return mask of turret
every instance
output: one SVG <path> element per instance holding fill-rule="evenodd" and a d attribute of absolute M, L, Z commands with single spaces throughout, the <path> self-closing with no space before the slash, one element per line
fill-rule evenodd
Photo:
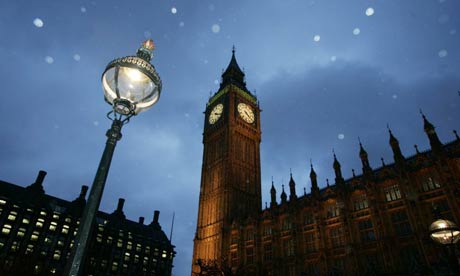
<path fill-rule="evenodd" d="M 438 153 L 438 154 L 442 152 L 442 146 L 443 146 L 439 139 L 435 130 L 435 127 L 428 121 L 426 117 L 421 110 L 420 112 L 422 115 L 424 123 L 424 130 L 428 137 L 430 143 L 431 149 L 432 149 L 434 153 Z"/>
<path fill-rule="evenodd" d="M 341 170 L 341 166 L 338 160 L 337 160 L 335 152 L 333 154 L 334 159 L 333 166 L 335 173 L 335 180 L 336 184 L 340 184 L 344 183 L 344 181 Z"/>
<path fill-rule="evenodd" d="M 368 174 L 372 172 L 372 168 L 370 166 L 367 153 L 363 147 L 361 141 L 359 141 L 360 151 L 360 153 L 359 153 L 362 164 L 363 175 L 364 174 Z"/>
<path fill-rule="evenodd" d="M 246 91 L 247 91 L 246 86 L 245 79 L 244 81 L 245 76 L 244 72 L 241 70 L 236 60 L 235 55 L 235 47 L 233 47 L 232 52 L 232 57 L 230 62 L 227 68 L 222 75 L 222 79 L 221 88 L 229 84 L 234 84 Z"/>
<path fill-rule="evenodd" d="M 311 169 L 310 173 L 311 185 L 311 193 L 313 197 L 319 198 L 319 189 L 317 181 L 317 177 L 316 173 L 313 168 L 311 161 L 310 163 Z"/>
<path fill-rule="evenodd" d="M 277 205 L 276 196 L 276 190 L 274 186 L 273 179 L 272 180 L 272 185 L 270 190 L 271 198 L 270 207 L 273 207 Z"/>
<path fill-rule="evenodd" d="M 287 196 L 284 190 L 284 185 L 282 185 L 281 201 L 281 204 L 283 204 L 287 202 Z"/>
<path fill-rule="evenodd" d="M 399 145 L 399 141 L 396 139 L 391 130 L 388 125 L 387 127 L 389 132 L 390 140 L 389 138 L 389 143 L 392 149 L 395 163 L 398 165 L 400 165 L 404 164 L 405 159 L 402 153 Z"/>

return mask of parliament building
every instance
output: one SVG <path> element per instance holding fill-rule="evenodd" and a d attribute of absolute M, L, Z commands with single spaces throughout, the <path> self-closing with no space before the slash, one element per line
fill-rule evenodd
<path fill-rule="evenodd" d="M 74 201 L 68 201 L 48 195 L 44 192 L 43 183 L 46 172 L 40 171 L 35 182 L 25 188 L 8 182 L 0 181 L 0 275 L 26 276 L 31 275 L 62 275 L 68 258 L 72 249 L 80 220 L 86 202 L 85 198 L 88 187 L 82 186 L 80 195 Z M 163 231 L 158 221 L 160 211 L 154 211 L 152 223 L 144 224 L 144 218 L 140 216 L 139 221 L 127 220 L 123 212 L 124 199 L 119 199 L 117 209 L 112 213 L 98 212 L 85 263 L 84 276 L 115 275 L 132 275 L 167 276 L 171 275 L 173 260 L 175 254 L 174 247 Z"/>
<path fill-rule="evenodd" d="M 203 138 L 204 146 L 197 227 L 195 235 L 192 265 L 192 275 L 258 275 L 286 276 L 311 275 L 427 275 L 441 273 L 445 260 L 445 249 L 430 239 L 428 229 L 431 223 L 439 216 L 460 225 L 460 139 L 455 131 L 455 140 L 444 144 L 440 141 L 433 126 L 423 114 L 424 130 L 430 143 L 430 149 L 411 156 L 403 156 L 397 139 L 389 128 L 389 142 L 395 162 L 371 168 L 364 146 L 360 143 L 359 154 L 362 164 L 362 172 L 354 174 L 350 179 L 343 179 L 340 163 L 334 155 L 331 159 L 331 166 L 335 173 L 335 182 L 319 189 L 314 166 L 310 167 L 311 190 L 299 193 L 292 175 L 287 188 L 279 191 L 272 185 L 270 192 L 271 203 L 262 209 L 260 149 L 261 135 L 260 107 L 257 98 L 246 88 L 245 75 L 238 65 L 233 51 L 230 63 L 222 75 L 222 81 L 219 89 L 206 104 Z"/>

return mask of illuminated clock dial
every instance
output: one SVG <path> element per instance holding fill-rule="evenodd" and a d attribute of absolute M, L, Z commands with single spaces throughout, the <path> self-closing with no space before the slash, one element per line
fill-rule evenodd
<path fill-rule="evenodd" d="M 209 123 L 212 124 L 216 123 L 221 116 L 223 111 L 223 104 L 217 104 L 212 110 L 209 116 Z"/>
<path fill-rule="evenodd" d="M 248 123 L 253 123 L 255 119 L 254 113 L 252 108 L 248 105 L 244 103 L 239 103 L 237 107 L 239 113 L 242 119 Z"/>

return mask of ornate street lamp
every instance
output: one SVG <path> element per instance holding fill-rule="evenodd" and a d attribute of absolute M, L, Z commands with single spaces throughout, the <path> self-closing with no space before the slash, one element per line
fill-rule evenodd
<path fill-rule="evenodd" d="M 445 246 L 450 247 L 450 254 L 449 258 L 450 258 L 449 262 L 452 268 L 454 275 L 460 275 L 460 270 L 457 257 L 455 251 L 455 243 L 457 243 L 460 237 L 460 228 L 453 222 L 448 220 L 442 219 L 438 219 L 431 224 L 429 228 L 430 237 L 436 242 Z"/>
<path fill-rule="evenodd" d="M 107 140 L 106 145 L 82 216 L 72 252 L 66 267 L 66 271 L 67 275 L 76 276 L 82 275 L 84 269 L 85 253 L 87 249 L 96 214 L 99 207 L 103 191 L 116 144 L 121 138 L 121 129 L 124 124 L 128 123 L 130 118 L 135 115 L 152 107 L 159 99 L 161 91 L 162 85 L 160 78 L 150 61 L 153 56 L 154 42 L 150 39 L 143 43 L 137 52 L 136 56 L 129 56 L 113 60 L 107 66 L 102 76 L 102 83 L 105 100 L 112 106 L 112 110 L 106 115 L 112 122 L 112 127 L 106 132 Z"/>

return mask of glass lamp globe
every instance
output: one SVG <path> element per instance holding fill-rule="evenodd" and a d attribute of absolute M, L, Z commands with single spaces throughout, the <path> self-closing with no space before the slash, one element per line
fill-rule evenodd
<path fill-rule="evenodd" d="M 150 108 L 159 100 L 162 86 L 161 80 L 153 65 L 150 62 L 154 45 L 153 41 L 150 39 L 144 42 L 137 52 L 136 56 L 129 56 L 115 59 L 108 64 L 102 76 L 102 83 L 105 99 L 109 104 L 113 106 L 115 112 L 122 115 L 135 115 Z"/>
<path fill-rule="evenodd" d="M 431 238 L 438 243 L 447 245 L 448 244 L 454 244 L 459 240 L 460 236 L 460 229 L 454 222 L 447 220 L 442 219 L 438 219 L 430 225 L 429 230 Z"/>

